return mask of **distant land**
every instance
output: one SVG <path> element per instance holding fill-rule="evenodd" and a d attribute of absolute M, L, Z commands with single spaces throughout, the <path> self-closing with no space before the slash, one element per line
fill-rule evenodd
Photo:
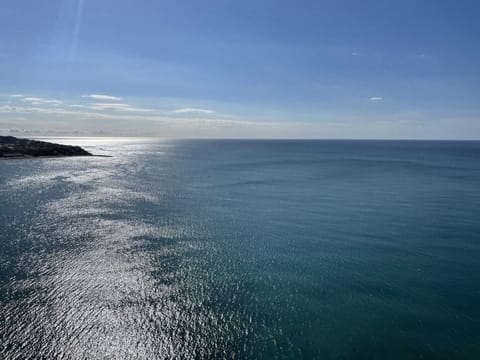
<path fill-rule="evenodd" d="M 94 156 L 90 153 L 79 146 L 71 146 L 27 139 L 22 139 L 11 136 L 0 136 L 0 159 L 18 159 L 27 158 L 50 157 L 79 156 Z"/>

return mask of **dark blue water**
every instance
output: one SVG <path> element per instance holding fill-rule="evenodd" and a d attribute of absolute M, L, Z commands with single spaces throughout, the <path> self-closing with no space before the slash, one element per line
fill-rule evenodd
<path fill-rule="evenodd" d="M 259 359 L 480 359 L 480 142 L 302 141 L 171 141 L 136 139 L 56 139 L 61 142 L 79 144 L 96 153 L 112 154 L 113 158 L 68 158 L 0 162 L 0 359 L 51 358 L 80 359 L 244 358 Z"/>

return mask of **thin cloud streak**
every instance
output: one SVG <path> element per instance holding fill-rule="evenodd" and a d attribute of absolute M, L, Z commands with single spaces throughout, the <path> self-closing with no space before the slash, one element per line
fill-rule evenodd
<path fill-rule="evenodd" d="M 88 98 L 98 100 L 103 100 L 116 101 L 120 101 L 123 99 L 121 98 L 116 96 L 100 94 L 90 94 L 89 95 L 85 95 L 81 96 L 84 98 Z"/>
<path fill-rule="evenodd" d="M 86 107 L 92 110 L 98 110 L 102 111 L 107 110 L 117 111 L 136 112 L 147 112 L 152 111 L 149 109 L 137 108 L 125 103 L 93 103 Z"/>
<path fill-rule="evenodd" d="M 30 104 L 34 105 L 59 105 L 63 104 L 63 101 L 54 99 L 49 99 L 37 97 L 23 97 L 20 101 L 32 103 Z"/>
<path fill-rule="evenodd" d="M 207 109 L 197 108 L 181 108 L 183 109 L 178 109 L 174 111 L 174 113 L 183 114 L 211 114 L 215 113 L 215 111 Z"/>

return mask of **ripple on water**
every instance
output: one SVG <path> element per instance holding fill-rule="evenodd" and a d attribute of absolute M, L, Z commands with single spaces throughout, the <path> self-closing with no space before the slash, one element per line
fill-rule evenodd
<path fill-rule="evenodd" d="M 480 204 L 478 157 L 449 154 L 443 161 L 437 150 L 430 154 L 391 145 L 324 142 L 169 142 L 137 141 L 102 143 L 91 141 L 88 149 L 122 155 L 111 158 L 59 159 L 0 163 L 0 227 L 0 359 L 43 358 L 114 358 L 118 359 L 193 358 L 473 358 L 479 353 L 479 296 L 475 290 L 480 272 L 478 240 Z M 462 163 L 458 174 L 452 164 Z"/>

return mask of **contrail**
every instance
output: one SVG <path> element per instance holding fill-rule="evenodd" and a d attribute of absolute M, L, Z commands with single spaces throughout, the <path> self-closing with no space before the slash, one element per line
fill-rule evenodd
<path fill-rule="evenodd" d="M 84 0 L 78 0 L 77 5 L 75 17 L 75 20 L 73 32 L 71 44 L 69 57 L 71 62 L 75 59 L 77 50 L 79 33 L 80 33 L 81 21 L 83 10 L 84 4 Z"/>

